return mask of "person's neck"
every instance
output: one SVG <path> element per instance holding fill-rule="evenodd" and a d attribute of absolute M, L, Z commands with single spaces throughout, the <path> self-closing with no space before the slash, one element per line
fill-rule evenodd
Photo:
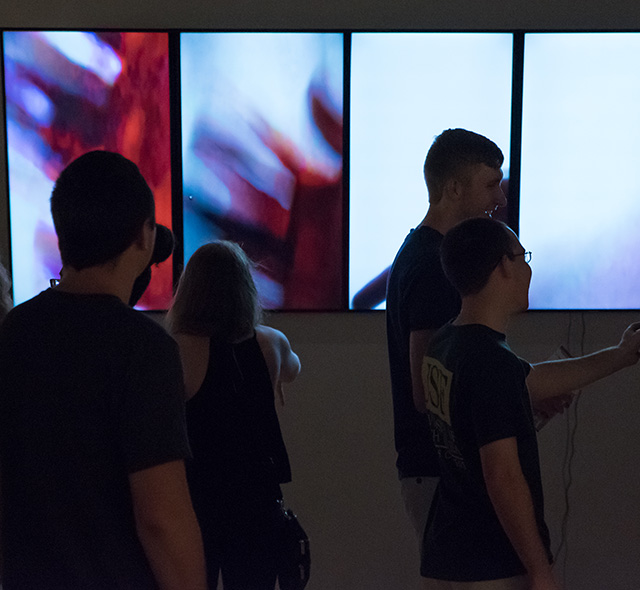
<path fill-rule="evenodd" d="M 498 306 L 493 305 L 488 301 L 483 298 L 463 298 L 460 313 L 454 321 L 454 325 L 461 325 L 478 324 L 483 325 L 501 333 L 505 334 L 511 315 Z"/>
<path fill-rule="evenodd" d="M 431 205 L 429 208 L 425 217 L 419 225 L 419 227 L 429 227 L 444 235 L 453 227 L 463 220 L 450 207 L 446 207 L 443 205 Z"/>
<path fill-rule="evenodd" d="M 60 282 L 55 289 L 68 293 L 86 295 L 112 295 L 117 297 L 126 304 L 129 300 L 135 279 L 121 272 L 119 268 L 109 264 L 78 270 L 68 267 L 63 268 Z"/>

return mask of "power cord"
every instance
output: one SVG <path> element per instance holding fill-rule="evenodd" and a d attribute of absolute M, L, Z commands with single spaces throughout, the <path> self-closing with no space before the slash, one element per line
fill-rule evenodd
<path fill-rule="evenodd" d="M 564 511 L 562 519 L 560 543 L 556 552 L 556 562 L 562 557 L 562 578 L 566 581 L 566 573 L 569 553 L 568 536 L 571 510 L 570 493 L 573 482 L 573 463 L 576 451 L 576 438 L 579 422 L 579 409 L 582 390 L 579 390 L 565 417 L 565 445 L 562 472 L 562 477 L 564 492 Z M 585 315 L 582 311 L 580 317 L 579 352 L 579 356 L 584 356 L 586 328 Z M 569 321 L 567 337 L 567 347 L 569 348 L 573 323 L 573 314 Z"/>

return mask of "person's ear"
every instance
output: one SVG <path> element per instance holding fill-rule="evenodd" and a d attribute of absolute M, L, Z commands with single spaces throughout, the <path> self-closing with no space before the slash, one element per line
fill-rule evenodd
<path fill-rule="evenodd" d="M 449 178 L 445 183 L 443 189 L 443 198 L 445 198 L 449 201 L 453 203 L 459 203 L 463 196 L 463 192 L 464 188 L 463 184 L 460 179 L 456 178 Z"/>
<path fill-rule="evenodd" d="M 136 248 L 148 254 L 150 259 L 154 249 L 155 244 L 156 228 L 155 223 L 152 219 L 148 219 L 143 225 L 134 243 L 135 243 Z"/>
<path fill-rule="evenodd" d="M 500 262 L 496 268 L 500 272 L 502 277 L 509 279 L 513 276 L 513 266 L 512 264 L 513 260 L 506 254 L 504 254 Z"/>

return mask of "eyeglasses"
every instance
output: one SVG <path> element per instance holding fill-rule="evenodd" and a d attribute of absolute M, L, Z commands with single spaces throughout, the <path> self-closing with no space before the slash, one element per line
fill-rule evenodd
<path fill-rule="evenodd" d="M 525 252 L 508 254 L 509 259 L 514 259 L 514 258 L 519 256 L 523 256 L 526 263 L 530 262 L 532 256 L 532 252 L 530 251 L 523 251 Z"/>

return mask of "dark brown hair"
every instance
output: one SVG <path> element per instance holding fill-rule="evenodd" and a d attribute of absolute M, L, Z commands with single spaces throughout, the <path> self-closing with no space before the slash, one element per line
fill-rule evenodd
<path fill-rule="evenodd" d="M 495 169 L 500 169 L 504 160 L 503 153 L 495 143 L 482 135 L 463 129 L 446 129 L 434 141 L 429 150 L 424 163 L 424 175 L 429 193 L 429 199 L 432 204 L 440 201 L 446 182 L 453 178 L 462 178 L 469 166 L 484 164 Z"/>

